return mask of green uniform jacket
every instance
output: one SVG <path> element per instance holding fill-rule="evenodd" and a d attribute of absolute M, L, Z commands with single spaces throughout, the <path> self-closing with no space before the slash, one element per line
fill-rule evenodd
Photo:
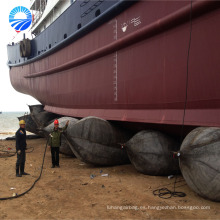
<path fill-rule="evenodd" d="M 56 130 L 54 129 L 50 135 L 49 142 L 49 144 L 48 145 L 52 147 L 60 147 L 61 143 L 61 134 L 66 131 L 66 130 L 68 126 L 69 125 L 65 125 L 63 128 L 59 128 Z"/>

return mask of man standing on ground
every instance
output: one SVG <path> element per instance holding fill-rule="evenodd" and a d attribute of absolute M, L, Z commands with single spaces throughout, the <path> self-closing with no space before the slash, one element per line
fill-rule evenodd
<path fill-rule="evenodd" d="M 59 148 L 61 144 L 61 134 L 66 131 L 66 130 L 68 126 L 69 122 L 68 120 L 66 124 L 63 128 L 59 128 L 59 123 L 57 119 L 54 122 L 54 128 L 51 134 L 50 133 L 49 142 L 48 146 L 51 148 L 52 164 L 52 167 L 50 168 L 55 168 L 55 166 L 60 167 L 59 162 Z"/>
<path fill-rule="evenodd" d="M 26 152 L 25 152 L 27 144 L 26 143 L 26 135 L 25 126 L 25 122 L 24 120 L 20 120 L 19 122 L 20 128 L 17 130 L 16 135 L 16 150 L 17 154 L 16 171 L 16 177 L 22 177 L 22 175 L 29 175 L 28 173 L 24 172 L 25 163 L 26 157 Z M 20 175 L 19 173 L 20 170 Z"/>

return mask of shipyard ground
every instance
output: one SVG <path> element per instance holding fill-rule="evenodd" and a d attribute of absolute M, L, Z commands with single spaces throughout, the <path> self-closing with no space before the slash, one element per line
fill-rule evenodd
<path fill-rule="evenodd" d="M 60 168 L 51 169 L 51 158 L 50 151 L 47 150 L 43 172 L 41 179 L 30 192 L 23 196 L 12 200 L 0 201 L 0 219 L 220 219 L 220 204 L 202 198 L 193 192 L 186 184 L 182 177 L 178 175 L 177 191 L 185 192 L 187 196 L 182 198 L 180 197 L 175 197 L 168 199 L 162 199 L 152 194 L 153 190 L 163 187 L 166 187 L 172 190 L 173 188 L 174 179 L 169 179 L 166 177 L 156 177 L 144 175 L 137 172 L 132 165 L 128 165 L 109 167 L 94 167 L 83 163 L 79 160 L 75 158 L 71 158 L 61 155 Z M 46 140 L 44 139 L 39 139 L 35 140 L 28 140 L 28 146 L 34 147 L 34 152 L 27 154 L 26 167 L 26 171 L 32 175 L 19 178 L 15 178 L 15 168 L 16 156 L 4 158 L 0 157 L 0 171 L 1 175 L 0 182 L 0 197 L 5 197 L 10 196 L 14 193 L 22 193 L 30 187 L 39 174 Z M 9 147 L 14 148 L 15 141 L 0 141 L 0 145 L 5 149 Z M 91 174 L 95 175 L 94 179 L 89 178 Z M 101 174 L 108 174 L 108 176 L 101 176 Z"/>

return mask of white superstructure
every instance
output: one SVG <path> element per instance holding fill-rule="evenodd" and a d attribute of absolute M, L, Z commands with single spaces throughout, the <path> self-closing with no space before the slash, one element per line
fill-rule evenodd
<path fill-rule="evenodd" d="M 32 25 L 31 32 L 36 35 L 37 35 L 43 31 L 45 29 L 59 17 L 75 0 L 30 0 L 30 7 L 32 14 L 32 21 L 33 19 Z"/>

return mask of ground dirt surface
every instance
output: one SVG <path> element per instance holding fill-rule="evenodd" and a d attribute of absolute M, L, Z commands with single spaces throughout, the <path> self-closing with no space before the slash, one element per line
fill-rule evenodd
<path fill-rule="evenodd" d="M 210 201 L 202 198 L 191 190 L 181 176 L 177 176 L 176 190 L 186 193 L 186 197 L 173 197 L 169 199 L 163 199 L 153 195 L 153 190 L 166 187 L 172 191 L 175 179 L 176 178 L 158 177 L 139 174 L 131 164 L 111 167 L 96 167 L 84 163 L 78 159 L 60 155 L 60 168 L 51 168 L 51 157 L 50 150 L 47 149 L 42 176 L 33 189 L 22 197 L 4 201 L 0 201 L 0 219 L 220 219 L 220 203 Z M 11 196 L 15 193 L 19 194 L 27 190 L 33 183 L 39 175 L 41 167 L 46 141 L 45 139 L 27 140 L 28 147 L 35 147 L 33 152 L 27 154 L 26 165 L 25 171 L 31 174 L 31 176 L 15 177 L 15 170 L 16 156 L 6 157 L 4 152 L 0 151 L 0 197 L 7 197 Z M 0 141 L 0 150 L 15 151 L 15 141 Z M 108 176 L 100 176 L 103 174 L 108 174 Z M 96 175 L 93 179 L 89 176 Z M 31 152 L 31 148 L 27 150 Z"/>

